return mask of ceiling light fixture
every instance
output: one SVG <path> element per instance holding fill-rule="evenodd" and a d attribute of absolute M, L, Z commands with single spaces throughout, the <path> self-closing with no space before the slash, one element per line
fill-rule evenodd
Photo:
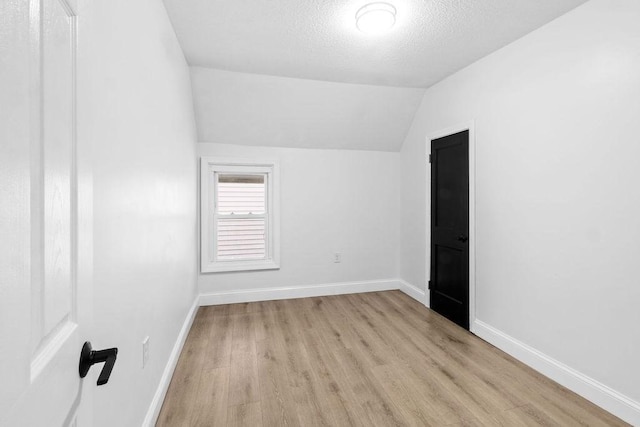
<path fill-rule="evenodd" d="M 368 34 L 379 34 L 387 31 L 395 24 L 396 8 L 391 4 L 383 2 L 376 2 L 374 3 L 370 3 L 360 8 L 356 14 L 356 27 L 362 32 Z"/>

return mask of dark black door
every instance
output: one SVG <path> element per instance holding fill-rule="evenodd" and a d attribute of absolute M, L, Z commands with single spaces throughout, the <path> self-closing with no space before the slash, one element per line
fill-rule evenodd
<path fill-rule="evenodd" d="M 469 330 L 469 252 L 468 248 L 469 224 L 469 165 L 468 144 L 469 132 L 465 131 L 431 141 L 431 244 L 430 275 L 430 304 L 432 309 L 464 328 Z"/>

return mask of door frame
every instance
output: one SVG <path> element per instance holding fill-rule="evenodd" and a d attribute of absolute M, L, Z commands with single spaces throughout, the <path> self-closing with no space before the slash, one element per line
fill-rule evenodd
<path fill-rule="evenodd" d="M 426 138 L 425 158 L 426 170 L 424 180 L 426 184 L 425 215 L 425 249 L 426 253 L 425 262 L 425 277 L 426 281 L 424 306 L 430 307 L 430 293 L 428 287 L 428 282 L 430 277 L 431 243 L 431 169 L 428 158 L 431 154 L 431 144 L 433 140 L 465 131 L 469 131 L 469 139 L 468 143 L 469 153 L 469 264 L 469 332 L 475 332 L 476 309 L 476 298 L 477 294 L 476 283 L 476 189 L 476 155 L 475 132 L 475 121 L 471 120 L 444 128 L 430 134 Z"/>

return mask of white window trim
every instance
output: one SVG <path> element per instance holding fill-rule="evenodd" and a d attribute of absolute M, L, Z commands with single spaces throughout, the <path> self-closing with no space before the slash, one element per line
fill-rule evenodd
<path fill-rule="evenodd" d="M 200 220 L 200 235 L 201 273 L 280 269 L 280 250 L 279 239 L 280 223 L 279 208 L 280 204 L 279 195 L 279 163 L 274 160 L 257 160 L 210 157 L 201 157 L 200 200 L 201 205 Z M 266 259 L 260 260 L 215 261 L 214 216 L 214 199 L 210 196 L 215 185 L 214 174 L 217 172 L 260 173 L 267 173 L 266 218 Z"/>

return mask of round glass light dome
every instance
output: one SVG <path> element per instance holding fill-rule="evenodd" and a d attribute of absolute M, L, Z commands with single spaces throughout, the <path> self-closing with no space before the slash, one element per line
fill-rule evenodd
<path fill-rule="evenodd" d="M 368 34 L 379 34 L 387 31 L 395 24 L 396 8 L 391 4 L 383 2 L 376 2 L 374 3 L 369 3 L 358 10 L 356 14 L 356 27 L 362 32 Z"/>

